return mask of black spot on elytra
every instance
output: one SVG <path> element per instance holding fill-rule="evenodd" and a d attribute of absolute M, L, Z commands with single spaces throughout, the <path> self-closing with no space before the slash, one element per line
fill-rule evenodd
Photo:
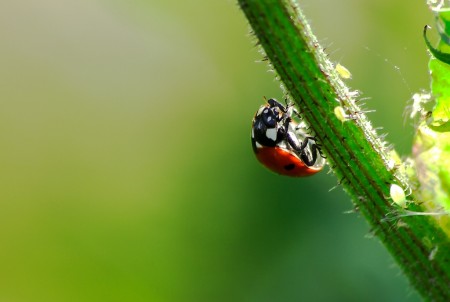
<path fill-rule="evenodd" d="M 285 170 L 289 171 L 294 169 L 295 168 L 295 164 L 287 164 L 289 165 L 285 165 L 284 168 Z"/>

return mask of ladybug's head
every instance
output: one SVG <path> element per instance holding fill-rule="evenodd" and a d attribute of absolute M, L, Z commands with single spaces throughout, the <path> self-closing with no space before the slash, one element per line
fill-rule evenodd
<path fill-rule="evenodd" d="M 286 109 L 284 106 L 274 99 L 269 99 L 267 104 L 261 107 L 257 114 L 261 120 L 267 128 L 276 128 L 278 123 L 283 120 L 284 117 L 286 113 Z"/>
<path fill-rule="evenodd" d="M 285 129 L 284 124 L 286 120 L 286 108 L 274 99 L 269 99 L 267 103 L 259 108 L 255 116 L 253 121 L 252 134 L 252 141 L 256 147 L 258 143 L 261 146 L 273 147 L 283 140 L 285 136 Z"/>

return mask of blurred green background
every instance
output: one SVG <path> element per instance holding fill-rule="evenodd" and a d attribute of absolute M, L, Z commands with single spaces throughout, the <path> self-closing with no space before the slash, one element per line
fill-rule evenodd
<path fill-rule="evenodd" d="M 290 179 L 272 174 L 259 165 L 252 154 L 249 135 L 251 118 L 265 96 L 282 98 L 279 86 L 265 64 L 254 62 L 262 58 L 248 36 L 249 27 L 234 1 L 54 0 L 29 1 L 3 0 L 0 4 L 0 141 L 0 301 L 386 301 L 420 301 L 378 239 L 368 239 L 369 227 L 358 214 L 343 214 L 353 207 L 340 188 L 329 191 L 338 182 L 330 172 L 305 179 Z M 422 27 L 433 22 L 424 2 L 406 1 L 309 0 L 300 2 L 316 33 L 333 60 L 346 66 L 354 76 L 348 84 L 368 97 L 367 108 L 378 110 L 370 115 L 375 127 L 382 126 L 402 155 L 408 155 L 413 129 L 401 116 L 412 93 L 428 87 L 427 54 L 421 35 Z"/>

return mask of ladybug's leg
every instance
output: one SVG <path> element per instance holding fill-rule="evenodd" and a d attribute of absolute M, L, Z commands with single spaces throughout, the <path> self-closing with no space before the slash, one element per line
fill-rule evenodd
<path fill-rule="evenodd" d="M 300 142 L 295 134 L 290 131 L 286 131 L 287 133 L 286 138 L 289 144 L 296 152 L 300 153 L 308 146 L 309 140 L 316 141 L 315 137 L 309 136 L 305 137 L 305 139 L 300 144 Z M 313 144 L 314 146 L 316 145 L 314 144 Z"/>
<path fill-rule="evenodd" d="M 315 145 L 317 149 L 318 152 L 322 158 L 326 158 L 326 157 L 322 152 L 321 145 L 320 145 L 316 143 Z"/>
<path fill-rule="evenodd" d="M 292 119 L 289 117 L 285 117 L 284 123 L 283 126 L 278 129 L 279 141 L 286 140 L 288 140 L 290 146 L 291 145 L 295 150 L 295 147 L 293 146 L 299 145 L 298 140 L 289 130 L 290 121 L 291 123 Z"/>
<path fill-rule="evenodd" d="M 318 150 L 320 149 L 318 147 L 315 143 L 311 145 L 310 152 L 310 156 L 305 152 L 305 148 L 302 152 L 300 156 L 302 160 L 305 164 L 309 166 L 313 166 L 316 163 Z M 307 140 L 306 138 L 305 141 Z"/>
<path fill-rule="evenodd" d="M 288 132 L 286 136 L 287 136 L 287 140 L 289 144 L 293 149 L 295 151 L 300 155 L 300 157 L 305 164 L 309 166 L 313 166 L 315 163 L 317 159 L 317 153 L 320 152 L 320 148 L 314 143 L 312 144 L 311 145 L 309 150 L 305 150 L 308 146 L 310 140 L 314 141 L 315 142 L 315 138 L 311 136 L 307 137 L 300 143 L 297 138 L 292 132 Z M 309 152 L 304 152 L 307 151 Z"/>
<path fill-rule="evenodd" d="M 280 103 L 276 100 L 274 99 L 270 99 L 267 101 L 271 107 L 276 107 L 280 109 L 283 113 L 286 113 L 287 111 L 286 107 L 285 107 Z"/>

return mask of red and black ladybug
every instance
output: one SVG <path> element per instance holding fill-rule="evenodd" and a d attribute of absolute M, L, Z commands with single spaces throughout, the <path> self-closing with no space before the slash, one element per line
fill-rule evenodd
<path fill-rule="evenodd" d="M 324 158 L 316 141 L 315 137 L 308 135 L 303 127 L 294 121 L 291 116 L 296 112 L 292 105 L 284 106 L 275 99 L 269 99 L 265 105 L 261 106 L 254 116 L 252 124 L 252 134 L 251 139 L 254 152 L 258 160 L 269 169 L 278 174 L 294 177 L 302 177 L 312 175 L 322 170 L 325 162 Z"/>

